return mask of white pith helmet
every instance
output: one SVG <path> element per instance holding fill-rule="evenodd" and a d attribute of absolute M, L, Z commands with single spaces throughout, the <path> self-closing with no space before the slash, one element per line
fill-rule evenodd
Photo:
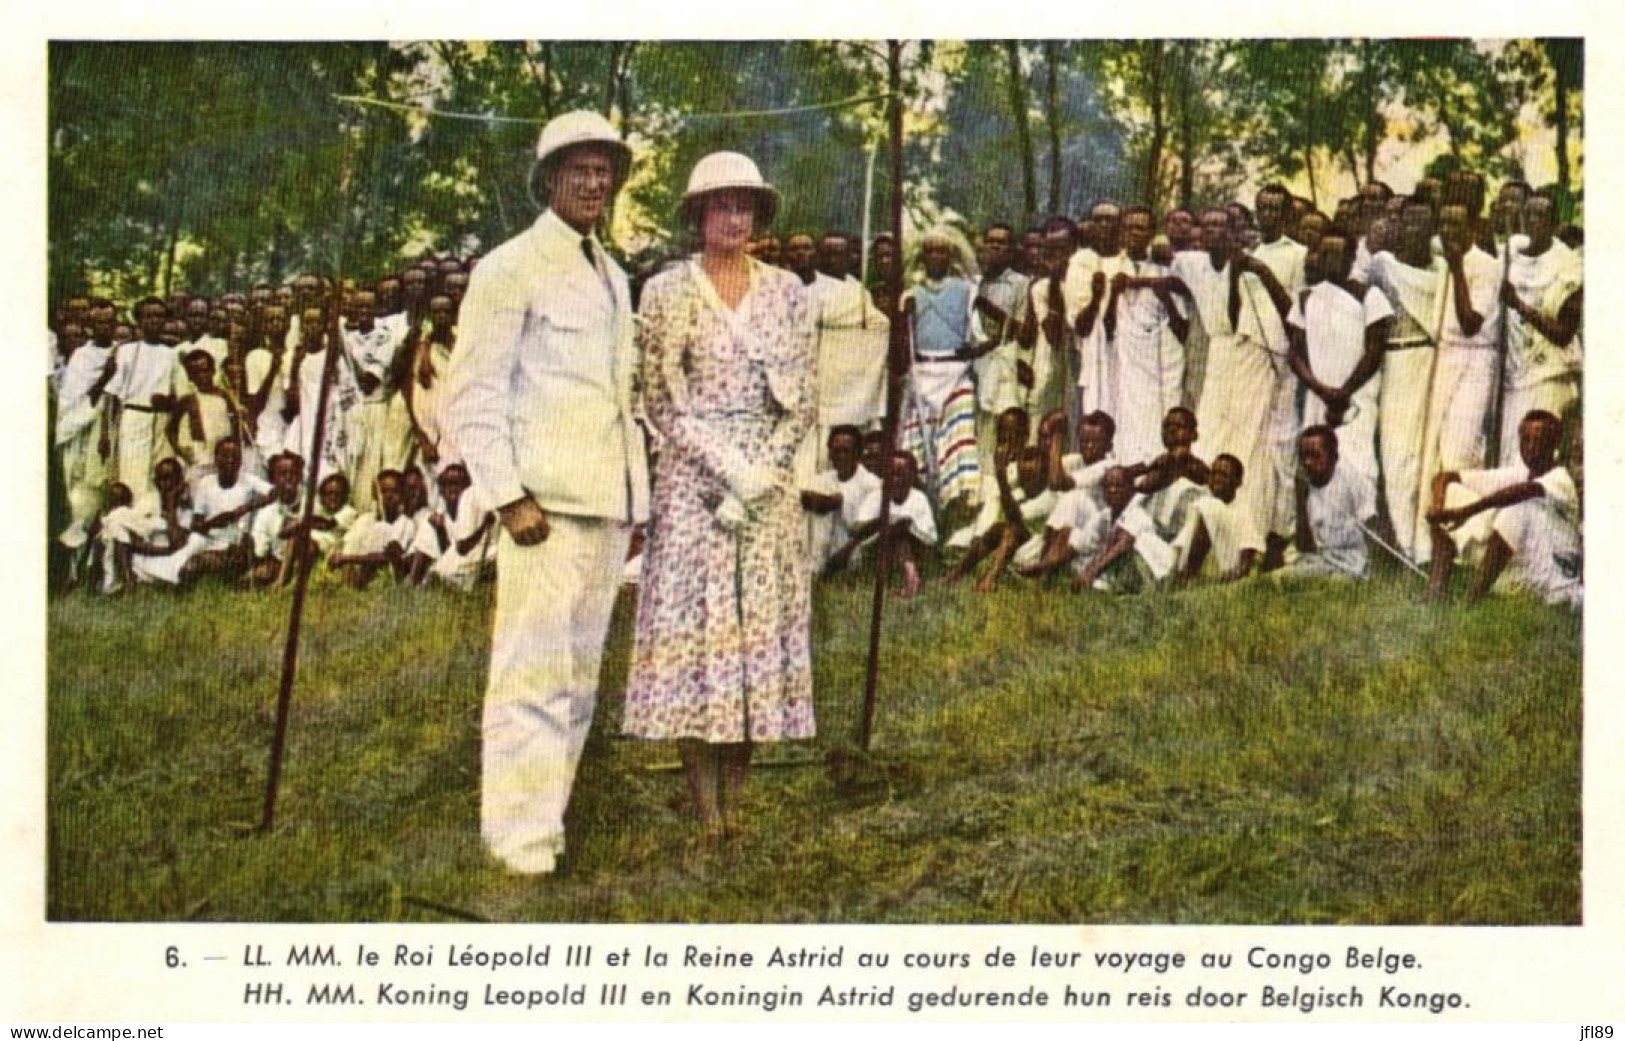
<path fill-rule="evenodd" d="M 692 171 L 681 204 L 684 216 L 693 219 L 696 203 L 704 196 L 717 191 L 732 189 L 749 191 L 757 196 L 759 223 L 764 226 L 770 223 L 777 209 L 779 197 L 775 188 L 764 180 L 755 162 L 745 155 L 735 152 L 717 152 L 706 156 L 697 162 Z"/>
<path fill-rule="evenodd" d="M 611 152 L 617 185 L 623 183 L 631 161 L 631 150 L 621 139 L 607 119 L 595 112 L 588 110 L 578 110 L 559 115 L 547 123 L 541 133 L 536 150 L 538 166 L 545 171 L 569 149 L 576 146 L 590 144 L 604 147 Z"/>

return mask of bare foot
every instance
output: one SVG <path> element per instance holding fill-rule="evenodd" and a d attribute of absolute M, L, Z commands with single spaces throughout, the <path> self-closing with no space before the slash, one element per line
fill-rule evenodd
<path fill-rule="evenodd" d="M 911 562 L 904 564 L 903 569 L 904 580 L 902 588 L 898 595 L 900 599 L 905 600 L 912 599 L 920 590 L 922 583 L 917 566 Z"/>

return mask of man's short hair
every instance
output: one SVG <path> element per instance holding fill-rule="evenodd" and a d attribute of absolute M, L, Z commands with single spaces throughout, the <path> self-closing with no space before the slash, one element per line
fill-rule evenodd
<path fill-rule="evenodd" d="M 1338 450 L 1338 440 L 1335 430 L 1327 424 L 1316 424 L 1306 428 L 1299 436 L 1299 443 L 1312 439 L 1319 439 L 1335 454 Z"/>
<path fill-rule="evenodd" d="M 1271 182 L 1258 189 L 1255 198 L 1255 202 L 1267 196 L 1278 196 L 1290 203 L 1293 197 L 1286 187 L 1278 182 Z"/>
<path fill-rule="evenodd" d="M 1555 215 L 1560 208 L 1560 188 L 1556 185 L 1545 185 L 1528 193 L 1525 199 L 1525 204 L 1538 198 L 1547 200 L 1551 206 Z"/>
<path fill-rule="evenodd" d="M 1067 217 L 1060 215 L 1056 215 L 1047 219 L 1042 226 L 1042 233 L 1046 236 L 1063 230 L 1069 237 L 1076 239 L 1078 230 L 1077 224 Z"/>
<path fill-rule="evenodd" d="M 833 443 L 837 437 L 848 437 L 862 445 L 864 434 L 857 426 L 850 424 L 840 424 L 832 427 L 829 432 L 826 443 Z"/>
<path fill-rule="evenodd" d="M 1550 426 L 1560 431 L 1562 427 L 1562 421 L 1557 415 L 1546 410 L 1537 409 L 1526 412 L 1520 421 L 1520 425 L 1533 422 Z"/>
<path fill-rule="evenodd" d="M 1227 462 L 1234 467 L 1238 479 L 1238 483 L 1244 479 L 1245 473 L 1245 469 L 1244 465 L 1240 459 L 1234 455 L 1227 453 L 1222 453 L 1213 460 L 1212 467 L 1217 467 L 1220 462 Z"/>
<path fill-rule="evenodd" d="M 1109 440 L 1114 437 L 1116 426 L 1114 418 L 1109 414 L 1099 409 L 1083 416 L 1079 423 L 1080 427 L 1088 426 L 1103 430 Z"/>

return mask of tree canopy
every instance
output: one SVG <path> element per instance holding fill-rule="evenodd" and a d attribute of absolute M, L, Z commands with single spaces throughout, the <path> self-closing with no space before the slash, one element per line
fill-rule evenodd
<path fill-rule="evenodd" d="M 526 188 L 537 132 L 550 115 L 582 106 L 606 113 L 640 157 L 635 175 L 618 202 L 613 235 L 624 250 L 672 239 L 685 174 L 699 156 L 722 147 L 750 154 L 785 193 L 778 228 L 859 230 L 870 150 L 883 142 L 884 47 L 868 41 L 315 42 L 52 43 L 49 58 L 49 283 L 53 295 L 93 286 L 126 294 L 282 281 L 302 269 L 380 272 L 421 251 L 487 249 L 534 219 Z M 1329 211 L 1333 193 L 1382 175 L 1392 153 L 1420 140 L 1443 140 L 1443 155 L 1499 179 L 1525 176 L 1526 141 L 1544 128 L 1565 198 L 1580 198 L 1583 47 L 1579 40 L 1243 40 L 1028 41 L 916 42 L 907 46 L 905 199 L 915 226 L 953 215 L 974 225 L 998 218 L 1021 224 L 1055 212 L 1078 214 L 1097 196 L 1187 206 L 1224 200 L 1244 185 L 1281 177 Z M 891 189 L 889 164 L 875 163 L 872 179 L 877 223 Z"/>

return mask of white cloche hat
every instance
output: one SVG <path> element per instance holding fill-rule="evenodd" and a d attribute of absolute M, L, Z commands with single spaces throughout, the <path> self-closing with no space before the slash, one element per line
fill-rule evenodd
<path fill-rule="evenodd" d="M 692 171 L 681 204 L 683 215 L 692 218 L 697 200 L 710 193 L 732 189 L 749 191 L 757 196 L 759 221 L 763 226 L 771 221 L 778 207 L 779 195 L 773 186 L 765 182 L 755 162 L 745 155 L 734 152 L 717 152 L 706 156 L 697 162 Z"/>

